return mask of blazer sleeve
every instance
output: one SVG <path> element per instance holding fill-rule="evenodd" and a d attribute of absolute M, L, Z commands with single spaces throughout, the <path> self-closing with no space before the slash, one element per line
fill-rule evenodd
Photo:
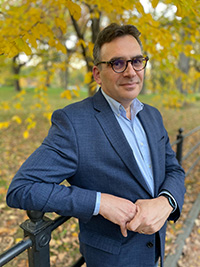
<path fill-rule="evenodd" d="M 161 186 L 159 192 L 166 191 L 167 191 L 173 196 L 176 201 L 177 205 L 177 209 L 169 216 L 169 220 L 173 220 L 176 221 L 180 216 L 180 215 L 184 201 L 184 196 L 185 192 L 186 192 L 184 183 L 185 179 L 185 173 L 183 169 L 179 164 L 176 158 L 175 152 L 172 150 L 167 132 L 164 128 L 166 138 L 165 139 L 165 177 L 164 181 Z"/>
<path fill-rule="evenodd" d="M 84 221 L 88 221 L 92 215 L 95 207 L 96 195 L 95 191 L 85 189 L 75 186 L 67 186 L 60 184 L 66 179 L 73 177 L 77 171 L 78 165 L 78 148 L 75 131 L 71 122 L 66 113 L 62 110 L 56 110 L 52 116 L 52 125 L 47 136 L 40 147 L 27 159 L 16 174 L 11 183 L 7 195 L 7 204 L 12 207 L 28 210 L 39 210 L 45 212 L 55 212 L 64 216 L 71 216 L 79 218 Z"/>

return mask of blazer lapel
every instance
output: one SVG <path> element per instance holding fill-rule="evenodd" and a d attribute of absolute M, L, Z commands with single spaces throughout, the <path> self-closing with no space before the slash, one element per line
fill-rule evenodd
<path fill-rule="evenodd" d="M 96 117 L 98 121 L 103 129 L 106 136 L 110 142 L 113 148 L 130 171 L 134 177 L 142 185 L 144 189 L 150 193 L 150 192 L 142 175 L 137 164 L 131 148 L 128 143 L 125 136 L 112 111 L 109 105 L 103 96 L 100 91 L 94 96 L 94 108 L 98 111 L 96 115 Z"/>

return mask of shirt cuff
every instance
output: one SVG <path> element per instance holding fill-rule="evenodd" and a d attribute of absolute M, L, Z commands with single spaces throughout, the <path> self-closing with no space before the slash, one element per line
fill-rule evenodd
<path fill-rule="evenodd" d="M 175 212 L 176 208 L 177 210 L 177 203 L 173 196 L 167 191 L 164 190 L 160 192 L 158 196 L 162 196 L 160 195 L 165 194 L 169 196 L 173 199 L 175 206 L 175 207 L 172 211 L 172 213 Z"/>
<path fill-rule="evenodd" d="M 96 200 L 95 207 L 93 214 L 94 216 L 99 214 L 100 205 L 101 197 L 101 192 L 97 192 L 96 196 Z"/>

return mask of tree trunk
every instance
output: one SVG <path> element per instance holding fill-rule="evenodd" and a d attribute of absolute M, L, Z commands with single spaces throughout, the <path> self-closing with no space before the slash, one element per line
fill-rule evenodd
<path fill-rule="evenodd" d="M 100 30 L 100 24 L 101 14 L 99 11 L 99 15 L 98 18 L 94 16 L 95 17 L 91 19 L 91 33 L 92 31 L 91 41 L 94 43 Z M 87 68 L 87 72 L 92 72 L 93 66 L 93 60 L 90 56 L 88 52 L 88 48 L 86 47 L 82 44 L 81 46 L 82 52 L 82 54 L 85 60 Z M 85 33 L 81 32 L 82 25 L 80 26 L 75 19 L 71 15 L 71 19 L 75 30 L 78 38 L 80 40 L 84 40 L 82 41 L 86 42 L 86 39 L 84 38 L 84 34 Z M 93 88 L 94 80 L 92 75 L 92 79 L 91 81 L 88 85 L 88 95 L 90 96 L 94 95 L 95 91 Z M 88 6 L 90 14 L 94 14 L 94 9 L 90 6 Z"/>
<path fill-rule="evenodd" d="M 18 65 L 17 62 L 18 55 L 14 57 L 13 56 L 13 60 L 12 63 L 13 61 L 12 67 L 14 78 L 14 82 L 13 80 L 14 86 L 15 91 L 20 92 L 21 90 L 20 82 L 19 79 L 19 75 L 21 67 L 19 63 Z"/>
<path fill-rule="evenodd" d="M 189 67 L 190 60 L 191 59 L 184 54 L 185 53 L 180 53 L 179 58 L 178 66 L 181 71 L 185 74 L 188 74 L 190 66 Z M 177 88 L 180 91 L 178 92 L 185 93 L 186 95 L 187 91 L 184 90 L 183 85 L 182 79 L 183 78 L 179 77 L 176 82 Z"/>

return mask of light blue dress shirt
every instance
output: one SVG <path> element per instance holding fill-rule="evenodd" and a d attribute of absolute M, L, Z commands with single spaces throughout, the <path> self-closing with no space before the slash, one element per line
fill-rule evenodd
<path fill-rule="evenodd" d="M 133 100 L 130 107 L 131 109 L 131 119 L 128 119 L 126 115 L 126 111 L 122 105 L 118 102 L 106 94 L 102 89 L 102 93 L 106 99 L 115 115 L 116 118 L 130 146 L 139 168 L 153 197 L 154 197 L 154 182 L 152 166 L 150 151 L 146 135 L 144 130 L 140 122 L 140 121 L 136 115 L 142 110 L 144 105 L 140 102 L 137 98 Z M 101 192 L 98 192 L 97 195 L 95 209 L 93 215 L 97 215 L 99 212 L 101 196 Z M 164 191 L 162 193 L 169 194 L 173 198 L 168 192 Z"/>

